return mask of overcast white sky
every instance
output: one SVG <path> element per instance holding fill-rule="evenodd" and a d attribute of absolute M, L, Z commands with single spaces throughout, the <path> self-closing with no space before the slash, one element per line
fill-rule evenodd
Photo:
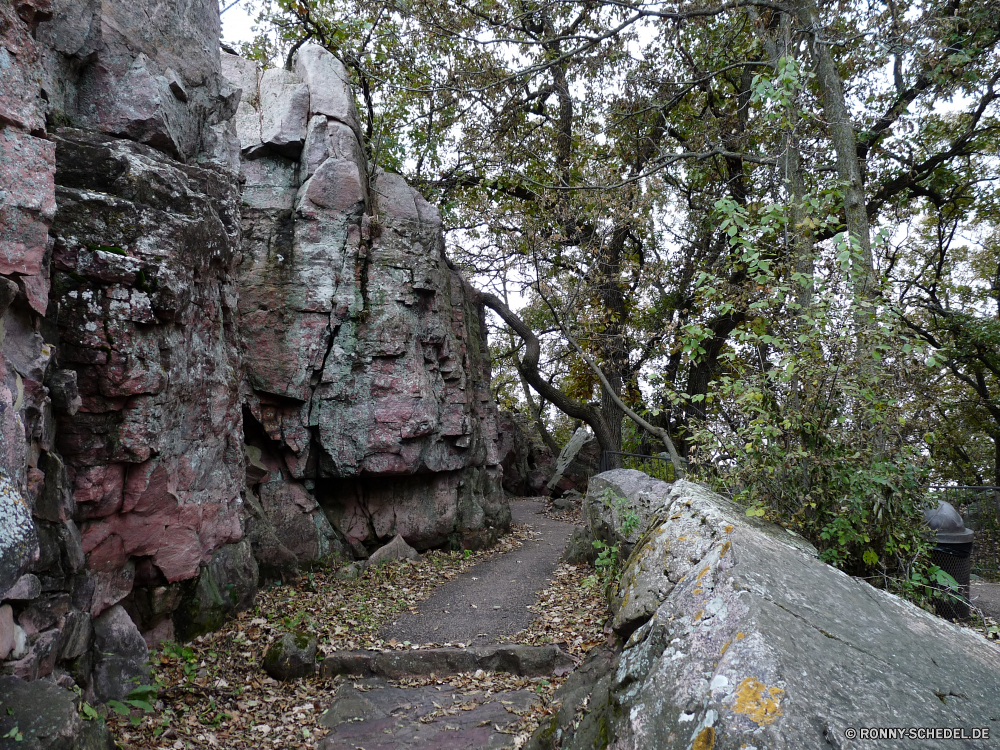
<path fill-rule="evenodd" d="M 250 40 L 252 36 L 251 28 L 256 14 L 255 3 L 251 0 L 237 0 L 236 4 L 226 9 L 234 0 L 224 0 L 220 6 L 224 11 L 221 17 L 222 25 L 222 38 L 225 42 L 233 44 Z"/>

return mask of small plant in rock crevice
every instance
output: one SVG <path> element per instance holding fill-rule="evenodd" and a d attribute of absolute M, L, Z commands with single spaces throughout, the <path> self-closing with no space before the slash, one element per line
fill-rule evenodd
<path fill-rule="evenodd" d="M 591 586 L 600 585 L 606 599 L 610 601 L 619 584 L 624 564 L 621 554 L 621 543 L 609 544 L 600 540 L 596 540 L 591 543 L 597 552 L 597 558 L 594 564 L 595 573 L 583 580 L 585 584 Z M 621 536 L 627 539 L 639 528 L 641 517 L 637 511 L 629 505 L 628 499 L 618 495 L 610 488 L 606 488 L 598 498 L 605 508 L 612 510 L 620 525 L 618 531 Z"/>

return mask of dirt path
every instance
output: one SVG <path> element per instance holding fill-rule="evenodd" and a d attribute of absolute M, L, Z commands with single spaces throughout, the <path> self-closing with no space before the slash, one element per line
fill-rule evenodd
<path fill-rule="evenodd" d="M 407 613 L 380 631 L 379 637 L 418 644 L 431 643 L 464 643 L 468 645 L 484 645 L 496 642 L 500 636 L 513 635 L 529 625 L 534 616 L 527 608 L 536 602 L 536 595 L 551 579 L 574 526 L 542 515 L 543 502 L 531 500 L 513 500 L 511 504 L 514 523 L 528 524 L 538 535 L 517 550 L 486 561 L 440 587 L 430 598 L 420 603 L 417 612 Z"/>

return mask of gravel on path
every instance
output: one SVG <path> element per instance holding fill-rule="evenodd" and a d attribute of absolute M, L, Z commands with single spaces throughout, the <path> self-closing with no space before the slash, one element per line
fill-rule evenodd
<path fill-rule="evenodd" d="M 379 636 L 387 640 L 408 641 L 415 644 L 434 643 L 463 643 L 469 645 L 483 645 L 495 643 L 499 637 L 512 635 L 522 630 L 532 622 L 534 614 L 527 609 L 536 602 L 537 594 L 552 577 L 575 525 L 543 516 L 544 503 L 536 500 L 511 500 L 513 523 L 526 524 L 537 534 L 518 549 L 486 561 L 438 588 L 436 592 L 418 605 L 418 611 L 404 614 L 381 630 Z"/>

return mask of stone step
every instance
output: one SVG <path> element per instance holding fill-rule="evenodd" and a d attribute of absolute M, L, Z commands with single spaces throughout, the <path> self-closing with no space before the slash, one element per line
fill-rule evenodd
<path fill-rule="evenodd" d="M 536 646 L 501 644 L 463 648 L 449 647 L 400 651 L 350 651 L 336 652 L 323 659 L 319 667 L 320 677 L 327 678 L 342 675 L 396 679 L 406 677 L 435 675 L 443 676 L 479 670 L 508 673 L 524 677 L 563 676 L 572 671 L 577 662 L 557 646 Z"/>

